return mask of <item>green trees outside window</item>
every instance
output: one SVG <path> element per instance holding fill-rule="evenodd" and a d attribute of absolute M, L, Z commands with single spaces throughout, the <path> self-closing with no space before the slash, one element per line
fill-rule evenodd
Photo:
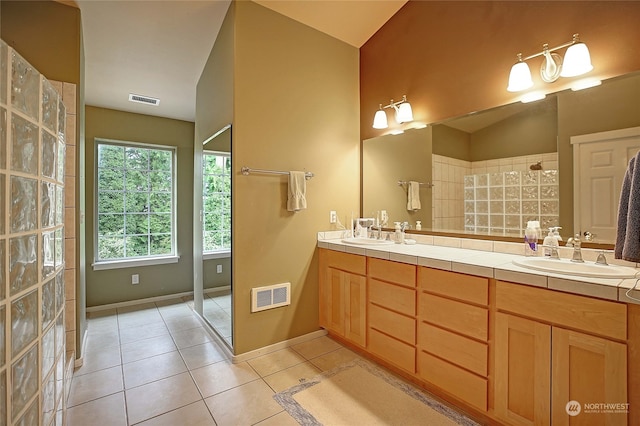
<path fill-rule="evenodd" d="M 203 247 L 204 253 L 231 250 L 231 159 L 228 153 L 212 152 L 204 152 L 203 159 L 203 209 L 204 213 L 203 234 Z"/>
<path fill-rule="evenodd" d="M 97 261 L 116 260 L 175 254 L 173 231 L 174 193 L 173 187 L 174 177 L 174 150 L 165 148 L 150 148 L 146 146 L 124 145 L 100 141 L 98 145 L 97 186 Z"/>

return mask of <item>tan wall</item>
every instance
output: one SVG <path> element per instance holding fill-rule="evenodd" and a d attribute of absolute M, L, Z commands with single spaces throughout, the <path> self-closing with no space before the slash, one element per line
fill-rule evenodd
<path fill-rule="evenodd" d="M 387 226 L 393 228 L 395 221 L 403 222 L 408 220 L 413 227 L 418 219 L 422 222 L 422 226 L 426 228 L 430 226 L 432 209 L 432 189 L 422 186 L 420 192 L 421 209 L 417 211 L 410 211 L 406 210 L 407 202 L 407 187 L 402 187 L 397 185 L 398 180 L 428 183 L 432 181 L 431 144 L 433 127 L 411 130 L 399 135 L 388 135 L 363 141 L 363 175 L 367 176 L 367 180 L 363 184 L 363 216 L 376 218 L 376 211 L 387 210 L 389 219 Z"/>
<path fill-rule="evenodd" d="M 340 217 L 359 211 L 359 145 L 358 50 L 350 46 L 252 2 L 236 2 L 235 76 L 235 93 L 233 141 L 233 212 L 234 350 L 238 354 L 318 330 L 318 269 L 316 249 L 316 232 L 329 227 L 329 210 L 337 210 Z M 253 174 L 245 177 L 238 172 L 242 166 L 278 170 L 305 170 L 315 173 L 315 177 L 307 182 L 307 210 L 294 213 L 286 211 L 287 184 L 284 176 Z M 291 306 L 250 314 L 250 288 L 258 286 L 291 281 Z"/>
<path fill-rule="evenodd" d="M 557 152 L 557 134 L 558 129 L 557 104 L 555 97 L 549 97 L 545 102 L 537 103 L 530 108 L 526 110 L 471 134 L 470 139 L 470 161 L 478 161 L 490 159 L 512 157 L 552 152 Z"/>
<path fill-rule="evenodd" d="M 406 95 L 412 106 L 415 120 L 429 123 L 517 101 L 520 95 L 506 91 L 509 72 L 519 51 L 526 55 L 541 51 L 543 42 L 554 46 L 570 41 L 573 33 L 579 33 L 590 49 L 594 69 L 588 76 L 607 78 L 640 69 L 640 2 L 614 1 L 546 1 L 460 2 L 411 0 L 378 31 L 361 49 L 361 138 L 368 139 L 387 132 L 371 128 L 374 114 L 380 103 Z M 530 62 L 536 88 L 548 93 L 567 88 L 569 83 L 576 80 L 563 78 L 552 84 L 542 83 L 536 71 L 541 63 L 538 57 Z"/>
<path fill-rule="evenodd" d="M 109 139 L 172 146 L 177 146 L 177 202 L 177 247 L 180 258 L 179 263 L 160 265 L 95 271 L 88 265 L 87 270 L 87 286 L 86 293 L 87 307 L 125 301 L 192 291 L 193 287 L 193 232 L 192 227 L 193 207 L 193 155 L 194 123 L 119 111 L 96 107 L 86 106 L 86 254 L 87 262 L 91 263 L 94 259 L 95 193 L 95 138 Z M 131 285 L 131 276 L 134 272 L 140 275 L 140 285 Z"/>
<path fill-rule="evenodd" d="M 460 130 L 449 127 L 445 124 L 433 126 L 433 154 L 435 154 L 458 159 L 467 161 L 471 161 L 470 142 L 470 134 Z M 430 157 L 427 161 L 431 161 Z"/>

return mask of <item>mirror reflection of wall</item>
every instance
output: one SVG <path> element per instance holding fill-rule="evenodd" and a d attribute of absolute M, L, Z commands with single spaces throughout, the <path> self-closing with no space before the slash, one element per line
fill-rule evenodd
<path fill-rule="evenodd" d="M 231 128 L 229 127 L 203 144 L 203 168 L 202 172 L 203 182 L 203 215 L 203 316 L 223 339 L 232 347 L 231 276 Z"/>

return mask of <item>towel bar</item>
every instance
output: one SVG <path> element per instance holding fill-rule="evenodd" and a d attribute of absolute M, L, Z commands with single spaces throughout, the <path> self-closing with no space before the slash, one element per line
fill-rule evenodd
<path fill-rule="evenodd" d="M 251 173 L 278 174 L 279 175 L 289 175 L 289 172 L 287 171 L 263 170 L 265 169 L 254 169 L 247 167 L 242 167 L 240 172 L 244 175 L 248 175 Z M 305 172 L 305 178 L 308 180 L 314 177 L 314 173 L 310 172 Z"/>
<path fill-rule="evenodd" d="M 419 182 L 420 187 L 421 186 L 425 186 L 429 188 L 431 188 L 435 185 L 432 183 L 423 183 Z M 400 180 L 397 182 L 398 186 L 403 186 L 408 185 L 409 182 L 408 181 L 404 181 Z"/>

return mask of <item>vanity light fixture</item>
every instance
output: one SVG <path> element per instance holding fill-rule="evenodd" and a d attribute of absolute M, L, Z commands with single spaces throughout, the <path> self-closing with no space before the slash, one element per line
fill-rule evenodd
<path fill-rule="evenodd" d="M 548 44 L 544 44 L 542 51 L 523 58 L 521 52 L 517 55 L 518 61 L 512 68 L 509 77 L 508 91 L 513 92 L 525 90 L 533 86 L 530 69 L 525 61 L 535 58 L 539 56 L 543 56 L 543 60 L 540 70 L 541 79 L 545 82 L 550 83 L 555 81 L 560 77 L 574 77 L 587 73 L 593 69 L 590 58 L 589 51 L 586 45 L 579 40 L 579 34 L 574 34 L 572 41 L 553 48 L 549 48 Z M 568 47 L 564 59 L 559 54 L 553 52 Z"/>
<path fill-rule="evenodd" d="M 413 116 L 410 104 L 406 99 L 406 95 L 404 95 L 401 101 L 394 102 L 392 98 L 389 105 L 384 105 L 380 104 L 380 106 L 374 117 L 373 128 L 378 129 L 384 129 L 388 127 L 387 117 L 384 109 L 391 108 L 395 110 L 396 123 L 400 124 L 413 121 Z"/>

